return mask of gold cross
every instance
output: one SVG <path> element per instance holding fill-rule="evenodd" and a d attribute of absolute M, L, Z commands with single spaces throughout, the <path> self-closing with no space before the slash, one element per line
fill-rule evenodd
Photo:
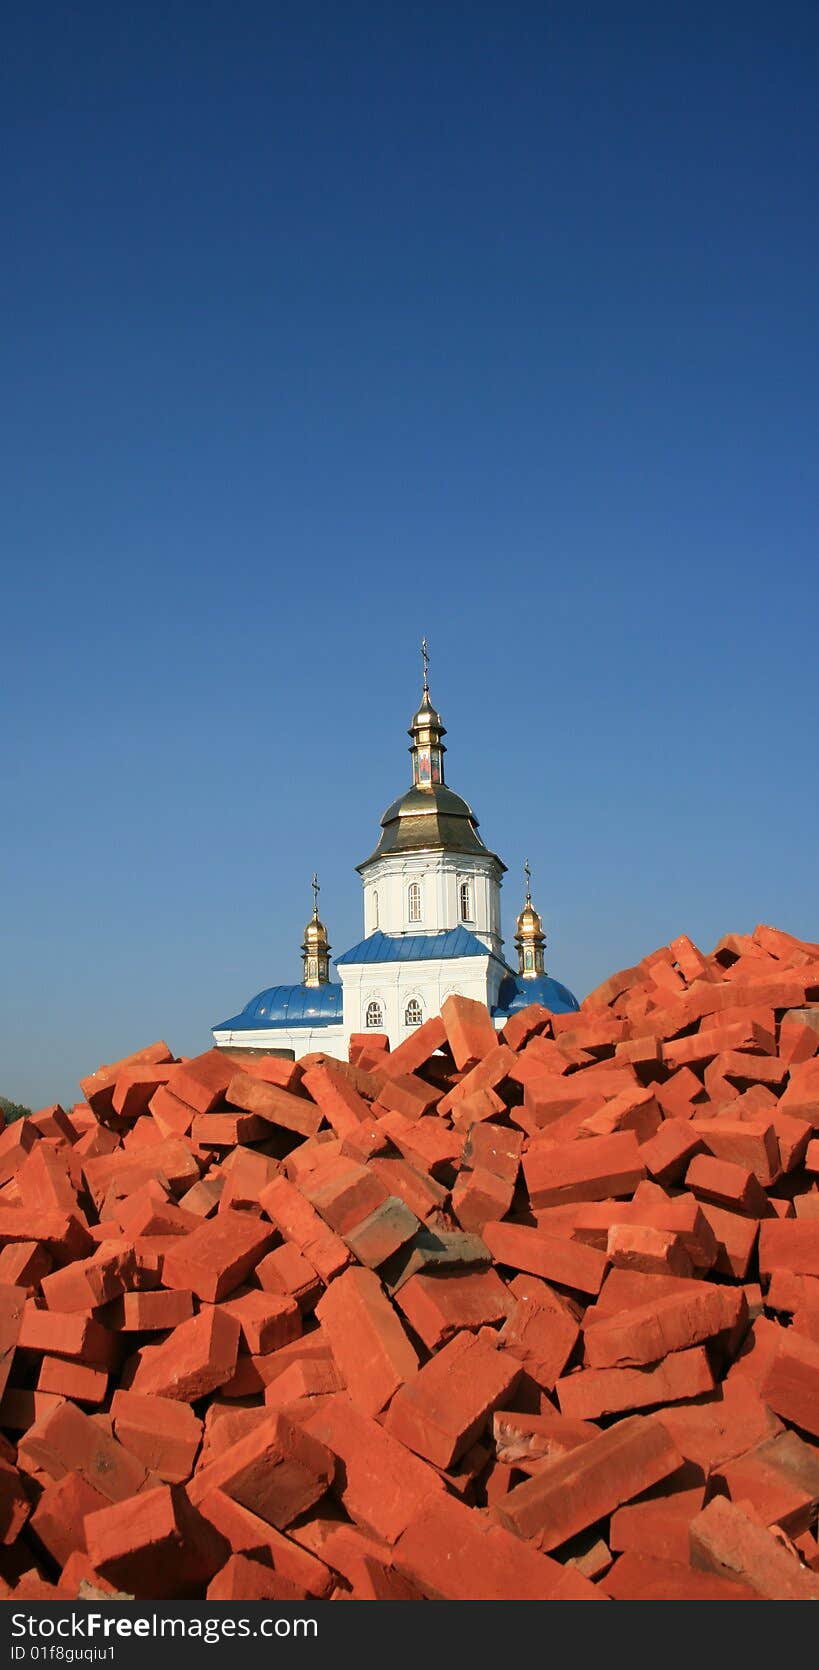
<path fill-rule="evenodd" d="M 320 889 L 317 873 L 314 873 L 313 875 L 311 884 L 314 896 L 314 913 L 317 917 L 318 911 L 318 896 Z"/>
<path fill-rule="evenodd" d="M 531 873 L 528 858 L 524 861 L 524 869 L 526 892 L 526 900 L 527 904 L 531 902 L 530 889 L 530 885 Z"/>
<path fill-rule="evenodd" d="M 424 671 L 423 678 L 424 686 L 424 690 L 428 691 L 428 678 L 429 658 L 426 637 L 423 637 L 421 648 Z"/>

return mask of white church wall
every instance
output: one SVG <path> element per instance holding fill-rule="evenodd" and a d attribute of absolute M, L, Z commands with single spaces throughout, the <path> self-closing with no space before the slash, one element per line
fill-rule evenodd
<path fill-rule="evenodd" d="M 393 1049 L 419 1025 L 439 1012 L 444 998 L 454 992 L 493 1006 L 496 1002 L 501 979 L 506 971 L 496 958 L 475 956 L 455 959 L 344 965 L 339 969 L 343 990 L 344 1036 L 347 1042 L 352 1032 L 386 1031 Z M 410 1003 L 418 1004 L 421 1019 L 408 1023 L 407 1012 Z M 368 1021 L 368 1009 L 376 1004 L 379 1018 Z"/>
<path fill-rule="evenodd" d="M 494 860 L 488 857 L 429 851 L 384 857 L 373 862 L 364 875 L 364 932 L 367 937 L 378 930 L 389 935 L 441 932 L 464 925 L 498 954 L 502 953 L 500 913 L 500 882 Z M 467 918 L 462 915 L 461 886 L 468 884 L 470 913 Z M 419 920 L 413 913 L 410 889 L 414 886 L 419 889 L 418 900 Z"/>

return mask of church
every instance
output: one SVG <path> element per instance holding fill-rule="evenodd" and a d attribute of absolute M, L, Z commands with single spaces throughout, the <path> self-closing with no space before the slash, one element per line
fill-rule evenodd
<path fill-rule="evenodd" d="M 429 695 L 427 644 L 423 641 L 423 697 L 409 727 L 412 783 L 385 811 L 376 848 L 357 868 L 363 887 L 364 938 L 333 960 L 339 981 L 331 979 L 329 934 L 318 913 L 318 881 L 313 877 L 314 907 L 302 944 L 303 978 L 298 985 L 274 985 L 253 997 L 240 1012 L 212 1029 L 216 1046 L 253 1051 L 304 1054 L 321 1051 L 344 1058 L 352 1033 L 386 1032 L 393 1048 L 428 1018 L 438 1013 L 445 998 L 454 992 L 486 1003 L 499 1030 L 510 1015 L 535 1000 L 555 1013 L 578 1009 L 576 997 L 545 971 L 543 923 L 531 900 L 529 866 L 525 864 L 525 902 L 516 922 L 517 969 L 510 967 L 503 954 L 500 895 L 506 865 L 481 840 L 477 818 L 468 804 L 444 782 L 445 729 Z"/>

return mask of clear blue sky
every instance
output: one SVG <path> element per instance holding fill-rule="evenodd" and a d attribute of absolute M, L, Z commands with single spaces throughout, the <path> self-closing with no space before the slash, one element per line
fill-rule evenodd
<path fill-rule="evenodd" d="M 817 10 L 815 4 L 436 0 L 395 4 L 246 0 L 45 3 L 6 12 L 0 85 L 2 176 L 0 532 L 3 716 L 0 744 L 0 1092 L 33 1104 L 74 1097 L 79 1074 L 163 1034 L 178 1053 L 207 1047 L 210 1028 L 267 984 L 295 978 L 313 867 L 336 951 L 361 936 L 358 863 L 374 847 L 381 810 L 408 782 L 407 725 L 419 693 L 419 636 L 430 638 L 432 692 L 449 729 L 448 780 L 474 804 L 486 841 L 504 856 L 507 949 L 527 853 L 549 936 L 548 968 L 579 993 L 683 930 L 706 946 L 761 919 L 818 938 L 816 731 Z"/>

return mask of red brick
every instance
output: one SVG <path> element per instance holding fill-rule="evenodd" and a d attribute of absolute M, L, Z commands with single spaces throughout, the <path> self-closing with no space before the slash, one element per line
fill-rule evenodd
<path fill-rule="evenodd" d="M 30 1210 L 74 1214 L 79 1212 L 76 1189 L 71 1180 L 65 1156 L 54 1149 L 45 1142 L 40 1142 L 24 1159 L 17 1173 L 17 1182 L 23 1207 Z"/>
<path fill-rule="evenodd" d="M 394 1543 L 425 1505 L 442 1497 L 444 1487 L 438 1474 L 424 1461 L 404 1447 L 378 1422 L 354 1407 L 343 1397 L 337 1396 L 330 1399 L 305 1421 L 305 1430 L 324 1445 L 338 1461 L 333 1488 L 346 1512 L 355 1523 L 390 1544 Z"/>
<path fill-rule="evenodd" d="M 625 1132 L 607 1137 L 598 1137 L 554 1147 L 541 1143 L 532 1146 L 522 1159 L 531 1204 L 534 1208 L 573 1201 L 593 1201 L 606 1199 L 612 1195 L 630 1195 L 645 1173 L 636 1139 L 632 1132 Z"/>
<path fill-rule="evenodd" d="M 613 1600 L 688 1601 L 754 1600 L 759 1597 L 744 1584 L 704 1572 L 692 1570 L 689 1564 L 630 1550 L 616 1560 L 610 1572 L 605 1575 L 600 1586 Z"/>
<path fill-rule="evenodd" d="M 20 1474 L 13 1464 L 0 1457 L 0 1544 L 11 1546 L 15 1544 L 29 1517 L 31 1510 L 31 1504 Z"/>
<path fill-rule="evenodd" d="M 791 1328 L 782 1331 L 775 1354 L 762 1378 L 759 1388 L 760 1396 L 779 1416 L 819 1439 L 819 1344 Z"/>
<path fill-rule="evenodd" d="M 176 1070 L 171 1064 L 152 1064 L 144 1062 L 121 1066 L 117 1073 L 112 1095 L 112 1110 L 123 1119 L 135 1119 L 147 1113 L 151 1099 L 157 1089 L 165 1085 Z"/>
<path fill-rule="evenodd" d="M 445 1469 L 462 1456 L 480 1433 L 490 1412 L 508 1399 L 520 1376 L 521 1365 L 483 1340 L 462 1332 L 449 1341 L 417 1374 L 394 1394 L 387 1418 L 387 1430 L 409 1449 Z"/>
<path fill-rule="evenodd" d="M 231 1104 L 259 1117 L 269 1125 L 277 1126 L 305 1137 L 314 1136 L 322 1122 L 322 1112 L 311 1101 L 256 1078 L 240 1069 L 231 1079 L 226 1092 L 226 1100 Z"/>
<path fill-rule="evenodd" d="M 379 1206 L 345 1233 L 345 1240 L 357 1262 L 371 1269 L 375 1269 L 413 1238 L 420 1227 L 419 1220 L 400 1199 L 394 1196 L 387 1196 Z"/>
<path fill-rule="evenodd" d="M 608 1229 L 606 1259 L 614 1267 L 660 1274 L 667 1273 L 684 1278 L 692 1276 L 694 1267 L 683 1238 L 679 1233 L 644 1225 L 615 1224 Z"/>
<path fill-rule="evenodd" d="M 539 1471 L 543 1462 L 566 1454 L 599 1435 L 600 1429 L 593 1423 L 571 1419 L 549 1408 L 543 1413 L 536 1415 L 500 1410 L 493 1415 L 493 1432 L 497 1458 L 513 1468 L 533 1474 Z"/>
<path fill-rule="evenodd" d="M 746 1379 L 734 1380 L 729 1378 L 723 1383 L 721 1399 L 700 1404 L 680 1405 L 659 1409 L 653 1418 L 660 1422 L 685 1460 L 707 1477 L 726 1461 L 742 1455 L 781 1431 L 781 1422 L 760 1398 L 754 1385 Z"/>
<path fill-rule="evenodd" d="M 434 1177 L 448 1173 L 453 1163 L 460 1159 L 464 1139 L 458 1132 L 450 1129 L 445 1122 L 434 1116 L 425 1116 L 413 1121 L 406 1120 L 401 1114 L 390 1112 L 381 1116 L 377 1124 L 408 1162 L 419 1171 L 430 1173 Z"/>
<path fill-rule="evenodd" d="M 379 1116 L 381 1112 L 396 1111 L 411 1121 L 435 1110 L 441 1099 L 441 1090 L 415 1074 L 401 1074 L 387 1078 L 372 1109 Z"/>
<path fill-rule="evenodd" d="M 578 1324 L 566 1307 L 547 1286 L 536 1278 L 521 1276 L 512 1281 L 510 1290 L 518 1301 L 515 1310 L 500 1332 L 500 1345 L 522 1364 L 530 1378 L 550 1392 L 565 1368 L 579 1339 L 580 1331 Z"/>
<path fill-rule="evenodd" d="M 492 1510 L 492 1516 L 524 1539 L 545 1550 L 555 1548 L 669 1476 L 681 1466 L 682 1458 L 661 1425 L 644 1417 L 632 1416 L 561 1458 L 551 1461 L 542 1472 L 518 1486 Z"/>
<path fill-rule="evenodd" d="M 199 1179 L 199 1168 L 187 1142 L 178 1138 L 167 1138 L 146 1149 L 133 1151 L 130 1155 L 121 1151 L 87 1160 L 84 1166 L 84 1175 L 90 1194 L 99 1210 L 112 1184 L 116 1185 L 120 1198 L 124 1198 L 158 1177 L 173 1191 L 181 1192 Z"/>
<path fill-rule="evenodd" d="M 480 1090 L 496 1090 L 510 1074 L 518 1059 L 512 1049 L 505 1043 L 498 1043 L 497 1036 L 494 1046 L 438 1103 L 439 1115 L 451 1115 L 457 1111 L 458 1104 Z"/>
<path fill-rule="evenodd" d="M 366 1102 L 351 1083 L 343 1075 L 334 1073 L 329 1065 L 313 1066 L 306 1072 L 302 1081 L 303 1086 L 329 1124 L 339 1137 L 347 1136 L 370 1118 L 370 1104 Z"/>
<path fill-rule="evenodd" d="M 686 1290 L 624 1312 L 592 1321 L 584 1330 L 585 1360 L 593 1368 L 603 1368 L 649 1364 L 657 1361 L 668 1353 L 684 1350 L 736 1325 L 741 1316 L 748 1313 L 743 1291 L 702 1285 L 699 1291 L 691 1290 L 686 1283 Z"/>
<path fill-rule="evenodd" d="M 286 1090 L 296 1090 L 303 1079 L 303 1070 L 300 1064 L 286 1057 L 273 1054 L 267 1054 L 258 1057 L 234 1056 L 238 1064 L 251 1075 Z"/>
<path fill-rule="evenodd" d="M 389 1076 L 418 1071 L 440 1050 L 445 1046 L 447 1039 L 446 1028 L 442 1016 L 434 1016 L 425 1022 L 405 1039 L 384 1059 L 382 1071 Z"/>
<path fill-rule="evenodd" d="M 524 1109 L 531 1117 L 538 1128 L 548 1128 L 551 1124 L 580 1107 L 589 1100 L 590 1092 L 586 1087 L 584 1073 L 567 1078 L 543 1069 L 535 1076 L 527 1078 L 524 1093 Z"/>
<path fill-rule="evenodd" d="M 777 1221 L 769 1220 L 761 1225 L 759 1237 L 759 1270 L 763 1279 L 777 1270 L 784 1270 L 794 1274 L 819 1277 L 819 1221 Z"/>
<path fill-rule="evenodd" d="M 335 1465 L 331 1452 L 309 1432 L 300 1430 L 281 1412 L 267 1413 L 264 1421 L 197 1471 L 188 1489 L 191 1501 L 199 1505 L 213 1489 L 218 1489 L 277 1529 L 282 1529 L 320 1500 L 334 1477 Z"/>
<path fill-rule="evenodd" d="M 783 1017 L 779 1039 L 779 1053 L 782 1060 L 790 1066 L 796 1065 L 813 1058 L 819 1050 L 819 1031 L 801 1021 L 789 1021 Z"/>
<path fill-rule="evenodd" d="M 253 1288 L 227 1302 L 221 1307 L 240 1323 L 242 1345 L 247 1351 L 257 1354 L 270 1352 L 300 1336 L 302 1331 L 301 1315 L 296 1300 L 289 1296 L 271 1294 Z"/>
<path fill-rule="evenodd" d="M 363 1269 L 349 1269 L 332 1283 L 316 1307 L 316 1313 L 348 1386 L 353 1402 L 365 1412 L 375 1415 L 388 1404 L 394 1393 L 416 1374 L 418 1364 L 417 1355 L 375 1272 Z"/>
<path fill-rule="evenodd" d="M 160 1290 L 127 1292 L 115 1310 L 115 1326 L 126 1332 L 150 1332 L 170 1330 L 189 1320 L 194 1314 L 193 1295 L 190 1290 Z"/>
<path fill-rule="evenodd" d="M 216 1111 L 206 1115 L 195 1115 L 191 1129 L 191 1142 L 200 1149 L 225 1147 L 231 1148 L 238 1144 L 252 1143 L 265 1140 L 270 1135 L 270 1127 L 267 1121 L 250 1112 Z"/>
<path fill-rule="evenodd" d="M 225 1562 L 229 1547 L 213 1526 L 193 1508 L 181 1487 L 164 1485 L 143 1493 L 139 1498 L 89 1514 L 85 1522 L 89 1557 L 96 1568 L 123 1591 L 141 1599 L 182 1598 L 198 1594 Z"/>
<path fill-rule="evenodd" d="M 26 1287 L 5 1284 L 0 1287 L 0 1398 L 2 1398 L 14 1360 L 14 1355 L 27 1306 L 28 1296 Z"/>
<path fill-rule="evenodd" d="M 665 1081 L 654 1085 L 654 1093 L 666 1117 L 685 1121 L 693 1117 L 705 1098 L 704 1086 L 688 1066 L 682 1066 Z"/>
<path fill-rule="evenodd" d="M 10 1125 L 0 1127 L 0 1186 L 6 1182 L 17 1173 L 25 1155 L 31 1151 L 39 1139 L 40 1133 L 31 1125 L 30 1120 L 24 1117 L 15 1121 Z"/>
<path fill-rule="evenodd" d="M 483 1326 L 505 1321 L 515 1309 L 516 1301 L 494 1270 L 439 1275 L 416 1274 L 396 1293 L 396 1304 L 431 1353 L 460 1329 L 476 1330 Z"/>
<path fill-rule="evenodd" d="M 175 1328 L 161 1344 L 144 1348 L 132 1385 L 133 1390 L 142 1394 L 193 1402 L 227 1383 L 235 1372 L 240 1332 L 238 1321 L 220 1309 L 207 1307 L 196 1316 Z"/>
<path fill-rule="evenodd" d="M 684 1184 L 698 1198 L 754 1218 L 767 1217 L 769 1210 L 766 1195 L 754 1173 L 729 1161 L 717 1159 L 708 1154 L 699 1154 L 691 1161 Z"/>
<path fill-rule="evenodd" d="M 806 1276 L 795 1274 L 788 1270 L 777 1268 L 772 1272 L 765 1301 L 766 1308 L 770 1310 L 793 1313 L 805 1307 L 816 1308 L 819 1304 L 819 1277 Z"/>
<path fill-rule="evenodd" d="M 118 1071 L 131 1064 L 146 1063 L 161 1064 L 173 1061 L 172 1053 L 162 1040 L 112 1064 L 100 1066 L 93 1074 L 79 1082 L 84 1097 L 98 1119 L 102 1119 L 113 1112 L 113 1093 Z"/>
<path fill-rule="evenodd" d="M 108 1387 L 108 1375 L 106 1371 L 56 1357 L 45 1356 L 42 1360 L 37 1385 L 37 1390 L 91 1405 L 101 1405 L 106 1398 Z"/>
<path fill-rule="evenodd" d="M 493 1119 L 506 1114 L 506 1106 L 501 1096 L 491 1089 L 480 1089 L 463 1098 L 457 1104 L 451 1119 L 455 1129 L 467 1135 L 472 1132 L 474 1127 L 484 1121 Z"/>
<path fill-rule="evenodd" d="M 272 1222 L 285 1238 L 296 1246 L 312 1264 L 324 1281 L 330 1281 L 348 1265 L 350 1256 L 345 1244 L 322 1220 L 318 1214 L 293 1185 L 284 1178 L 278 1177 L 260 1195 L 260 1204 Z"/>
<path fill-rule="evenodd" d="M 234 1554 L 247 1554 L 269 1560 L 281 1577 L 315 1598 L 327 1598 L 331 1584 L 331 1574 L 323 1563 L 280 1532 L 219 1489 L 213 1489 L 199 1502 L 199 1511 L 227 1541 Z"/>
<path fill-rule="evenodd" d="M 45 1484 L 48 1480 L 59 1481 L 69 1472 L 77 1471 L 109 1501 L 116 1502 L 131 1498 L 144 1488 L 147 1478 L 146 1469 L 93 1418 L 83 1413 L 71 1402 L 65 1401 L 45 1413 L 22 1437 L 18 1446 L 18 1466 Z"/>
<path fill-rule="evenodd" d="M 43 1278 L 42 1293 L 48 1308 L 62 1313 L 83 1312 L 104 1305 L 122 1294 L 125 1286 L 122 1255 L 118 1252 L 107 1252 L 102 1247 L 93 1256 L 68 1265 Z"/>
<path fill-rule="evenodd" d="M 146 1469 L 168 1483 L 180 1483 L 190 1478 L 202 1436 L 202 1423 L 186 1403 L 117 1389 L 112 1400 L 111 1411 L 115 1436 L 124 1447 L 140 1460 Z"/>
<path fill-rule="evenodd" d="M 459 1071 L 469 1070 L 474 1067 L 497 1046 L 498 1038 L 487 1009 L 483 1004 L 460 995 L 452 995 L 445 999 L 441 1009 L 441 1019 L 445 1027 L 447 1042 Z M 395 1067 L 396 1052 L 391 1062 Z"/>
<path fill-rule="evenodd" d="M 501 1527 L 454 1500 L 445 1497 L 423 1509 L 398 1540 L 394 1555 L 396 1567 L 430 1600 L 541 1600 L 553 1598 L 558 1587 L 567 1581 L 568 1573 L 555 1561 L 526 1547 Z M 587 1598 L 596 1598 L 591 1585 L 587 1585 L 591 1592 Z"/>
<path fill-rule="evenodd" d="M 482 1237 L 497 1263 L 585 1293 L 596 1294 L 600 1291 L 606 1268 L 606 1257 L 592 1248 L 559 1236 L 550 1236 L 537 1229 L 501 1222 L 484 1224 Z"/>
<path fill-rule="evenodd" d="M 617 1203 L 591 1203 L 578 1209 L 573 1228 L 574 1237 L 605 1250 L 611 1228 L 617 1225 L 640 1225 L 667 1231 L 679 1235 L 696 1269 L 709 1270 L 717 1257 L 717 1242 L 701 1205 L 689 1194 L 680 1194 L 671 1199 L 667 1196 L 653 1185 L 647 1185 L 644 1193 L 636 1192 L 633 1202 Z"/>
<path fill-rule="evenodd" d="M 664 1058 L 668 1066 L 674 1068 L 683 1066 L 704 1065 L 722 1052 L 738 1050 L 751 1044 L 758 1050 L 766 1049 L 769 1041 L 761 1030 L 755 1030 L 754 1023 L 736 1022 L 725 1025 L 709 1026 L 692 1035 L 672 1039 L 664 1045 Z"/>
<path fill-rule="evenodd" d="M 38 1287 L 52 1269 L 52 1260 L 47 1248 L 36 1242 L 23 1242 L 7 1245 L 0 1253 L 0 1287 L 19 1286 L 30 1292 Z M 0 1335 L 0 1362 L 3 1348 Z"/>
<path fill-rule="evenodd" d="M 483 1165 L 473 1170 L 462 1171 L 456 1181 L 451 1200 L 452 1211 L 464 1230 L 480 1233 L 487 1221 L 501 1220 L 511 1207 L 514 1194 L 514 1184 L 504 1179 Z"/>
<path fill-rule="evenodd" d="M 156 1089 L 148 1105 L 151 1114 L 162 1135 L 166 1137 L 183 1137 L 190 1131 L 193 1120 L 197 1116 L 196 1110 L 168 1089 L 166 1084 L 160 1083 Z"/>
<path fill-rule="evenodd" d="M 448 1197 L 446 1189 L 432 1178 L 418 1173 L 403 1158 L 377 1157 L 370 1162 L 370 1170 L 381 1179 L 389 1195 L 398 1197 L 421 1220 L 426 1220 L 445 1206 Z"/>
<path fill-rule="evenodd" d="M 766 1599 L 781 1600 L 819 1600 L 819 1577 L 801 1565 L 766 1528 L 755 1523 L 737 1504 L 716 1496 L 692 1521 L 690 1529 L 691 1562 L 695 1567 L 740 1581 Z"/>
<path fill-rule="evenodd" d="M 346 1235 L 388 1199 L 384 1184 L 365 1166 L 342 1156 L 328 1155 L 327 1159 L 320 1160 L 314 1171 L 301 1181 L 301 1192 L 333 1231 L 342 1236 Z"/>
<path fill-rule="evenodd" d="M 18 1339 L 18 1348 L 82 1361 L 89 1365 L 108 1367 L 112 1365 L 117 1351 L 117 1339 L 89 1313 L 77 1312 L 64 1314 L 54 1311 L 37 1309 L 33 1301 L 29 1300 L 24 1308 Z"/>
<path fill-rule="evenodd" d="M 550 1012 L 540 1003 L 532 1003 L 511 1016 L 506 1022 L 500 1035 L 503 1041 L 514 1051 L 520 1051 L 531 1037 L 544 1031 L 550 1024 L 552 1018 Z"/>
<path fill-rule="evenodd" d="M 687 1565 L 689 1561 L 689 1523 L 703 1505 L 704 1485 L 645 1500 L 619 1508 L 611 1518 L 609 1541 L 613 1552 L 627 1551 Z"/>
<path fill-rule="evenodd" d="M 301 1411 L 306 1409 L 308 1400 L 325 1401 L 327 1396 L 344 1389 L 343 1377 L 332 1360 L 323 1361 L 315 1358 L 306 1358 L 293 1361 L 289 1368 L 265 1387 L 264 1396 L 265 1406 L 269 1409 L 282 1409 L 293 1414 L 295 1418 L 301 1418 Z M 295 1410 L 297 1403 L 301 1407 L 298 1417 Z"/>
<path fill-rule="evenodd" d="M 245 1555 L 232 1555 L 211 1580 L 206 1589 L 206 1598 L 211 1601 L 229 1602 L 273 1600 L 289 1602 L 306 1599 L 306 1592 L 283 1577 L 269 1565 Z"/>
<path fill-rule="evenodd" d="M 46 1485 L 31 1519 L 31 1527 L 44 1547 L 61 1568 L 74 1552 L 87 1553 L 84 1524 L 85 1516 L 110 1506 L 108 1500 L 78 1472 L 68 1472 L 59 1481 Z"/>
<path fill-rule="evenodd" d="M 28 1210 L 0 1206 L 0 1247 L 11 1243 L 36 1241 L 46 1245 L 55 1262 L 62 1264 L 85 1256 L 94 1251 L 94 1243 L 85 1223 L 79 1215 L 61 1212 Z"/>
<path fill-rule="evenodd" d="M 701 1205 L 702 1213 L 717 1242 L 717 1256 L 713 1266 L 715 1273 L 734 1277 L 742 1281 L 748 1274 L 756 1246 L 758 1230 L 757 1222 L 702 1200 Z"/>
<path fill-rule="evenodd" d="M 324 1285 L 313 1266 L 295 1247 L 287 1242 L 267 1254 L 256 1267 L 255 1277 L 263 1291 L 293 1296 L 302 1311 L 311 1311 L 321 1294 Z"/>
<path fill-rule="evenodd" d="M 777 1525 L 793 1537 L 810 1528 L 819 1506 L 819 1457 L 815 1447 L 806 1443 L 794 1432 L 788 1431 L 779 1434 L 743 1456 L 729 1461 L 721 1467 L 718 1478 L 733 1502 L 751 1502 L 765 1526 Z"/>
<path fill-rule="evenodd" d="M 699 1397 L 713 1391 L 714 1381 L 704 1347 L 673 1352 L 652 1367 L 587 1369 L 571 1374 L 557 1382 L 556 1390 L 562 1412 L 576 1419 L 595 1420 L 601 1417 Z"/>
<path fill-rule="evenodd" d="M 764 1117 L 753 1119 L 728 1119 L 721 1116 L 709 1119 L 697 1118 L 691 1122 L 691 1129 L 700 1139 L 704 1147 L 715 1157 L 741 1166 L 754 1173 L 763 1187 L 768 1187 L 778 1176 L 780 1169 L 779 1150 L 775 1128 L 770 1119 Z"/>
<path fill-rule="evenodd" d="M 271 1245 L 272 1238 L 269 1226 L 262 1220 L 250 1214 L 230 1211 L 202 1223 L 164 1258 L 163 1281 L 166 1286 L 191 1290 L 201 1298 L 214 1303 L 227 1296 L 240 1284 Z"/>
<path fill-rule="evenodd" d="M 579 1135 L 583 1137 L 611 1135 L 618 1131 L 633 1130 L 639 1143 L 643 1144 L 656 1134 L 662 1122 L 662 1114 L 652 1090 L 630 1085 L 627 1089 L 609 1098 L 601 1109 L 585 1117 L 579 1128 Z"/>

